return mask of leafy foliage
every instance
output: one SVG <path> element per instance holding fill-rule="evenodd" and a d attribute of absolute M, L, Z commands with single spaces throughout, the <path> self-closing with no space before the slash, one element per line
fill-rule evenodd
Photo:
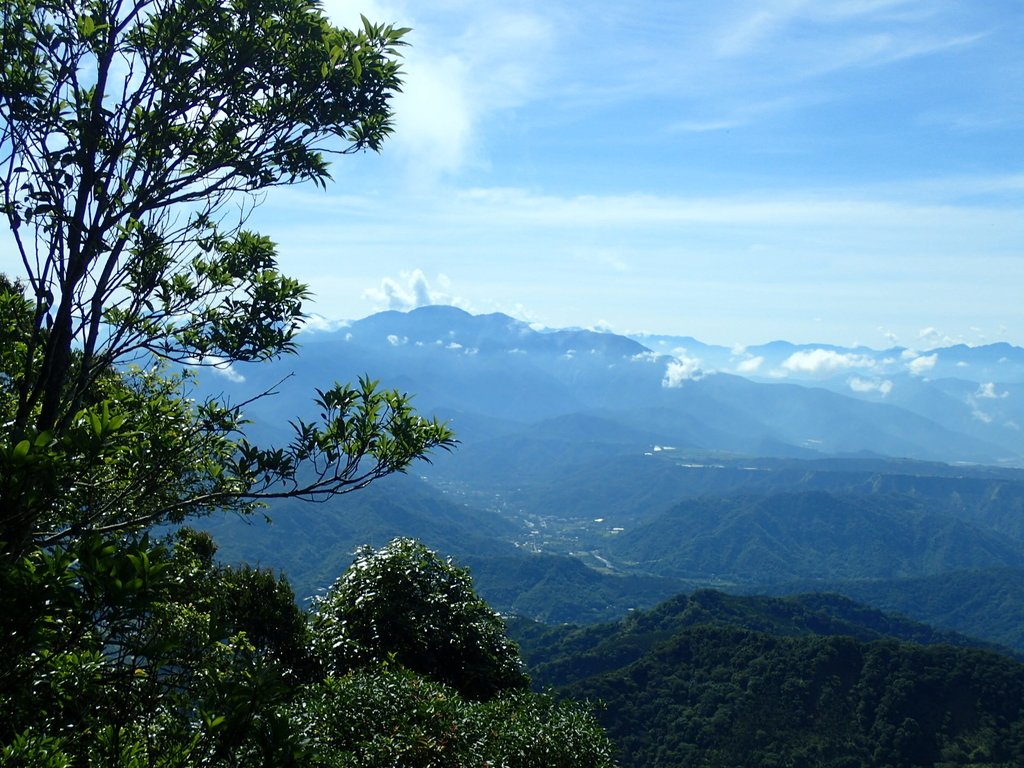
<path fill-rule="evenodd" d="M 155 361 L 216 365 L 265 360 L 293 350 L 307 288 L 278 270 L 275 243 L 242 225 L 262 190 L 299 181 L 327 182 L 327 155 L 377 148 L 390 131 L 390 99 L 400 86 L 399 53 L 406 30 L 370 23 L 351 31 L 332 26 L 312 0 L 271 0 L 224 4 L 210 0 L 97 0 L 84 3 L 5 0 L 0 8 L 0 209 L 9 222 L 26 285 L 4 280 L 2 287 L 4 415 L 0 446 L 4 483 L 0 490 L 0 541 L 13 552 L 69 541 L 84 532 L 129 532 L 225 507 L 248 512 L 265 495 L 320 498 L 349 490 L 404 467 L 430 449 L 453 444 L 445 426 L 414 414 L 407 397 L 364 378 L 356 387 L 336 385 L 318 392 L 321 421 L 295 424 L 293 443 L 273 450 L 251 446 L 239 435 L 245 423 L 241 408 L 218 401 L 191 403 L 188 379 L 173 375 Z"/>
<path fill-rule="evenodd" d="M 173 546 L 144 537 L 134 541 L 85 537 L 70 547 L 36 551 L 19 562 L 6 555 L 2 561 L 3 635 L 11 641 L 5 650 L 11 663 L 4 675 L 0 704 L 1 742 L 21 751 L 49 744 L 54 752 L 114 765 L 127 758 L 213 765 L 226 754 L 270 756 L 292 748 L 287 723 L 274 713 L 287 694 L 288 663 L 303 656 L 304 623 L 286 584 L 269 601 L 250 571 L 238 573 L 212 565 L 213 544 L 204 536 L 184 532 Z M 237 613 L 240 606 L 261 605 L 263 622 L 278 627 L 274 633 L 244 632 L 256 617 Z M 277 739 L 260 742 L 267 728 L 276 728 Z"/>
<path fill-rule="evenodd" d="M 520 668 L 517 647 L 507 639 L 502 619 L 475 593 L 469 573 L 411 539 L 396 539 L 378 550 L 366 547 L 359 550 L 353 563 L 317 604 L 312 628 L 315 647 L 327 670 L 336 676 L 357 667 L 394 660 L 408 668 L 453 687 L 469 699 L 489 699 L 501 691 L 523 689 L 530 683 Z"/>
<path fill-rule="evenodd" d="M 319 755 L 326 756 L 323 766 L 405 766 L 412 768 L 501 765 L 507 768 L 601 768 L 612 766 L 611 746 L 591 715 L 578 705 L 544 695 L 521 692 L 508 693 L 485 702 L 468 699 L 449 687 L 405 669 L 385 665 L 357 670 L 338 678 L 330 679 L 311 691 L 300 707 L 301 718 L 307 723 L 306 735 Z"/>
<path fill-rule="evenodd" d="M 455 442 L 445 424 L 416 415 L 407 396 L 366 378 L 317 390 L 318 419 L 292 423 L 293 439 L 283 448 L 261 448 L 246 440 L 243 407 L 220 399 L 193 400 L 192 378 L 175 364 L 222 366 L 270 359 L 293 350 L 307 287 L 279 272 L 274 242 L 242 226 L 263 191 L 277 185 L 329 179 L 325 155 L 378 148 L 390 130 L 390 98 L 400 86 L 398 56 L 405 30 L 364 21 L 357 31 L 333 27 L 313 0 L 0 0 L 0 211 L 7 219 L 21 263 L 22 281 L 0 276 L 0 647 L 0 757 L 5 765 L 218 766 L 373 765 L 379 754 L 338 751 L 314 737 L 347 712 L 313 706 L 322 691 L 343 683 L 324 677 L 312 652 L 310 630 L 286 580 L 265 571 L 216 565 L 212 538 L 187 530 L 159 537 L 155 527 L 218 510 L 249 512 L 270 498 L 319 500 L 357 489 Z M 501 623 L 475 595 L 465 573 L 418 557 L 406 564 L 451 584 L 424 608 L 463 632 L 449 639 L 447 667 L 427 670 L 441 678 L 450 672 L 480 696 L 517 688 L 516 698 L 463 706 L 456 714 L 488 739 L 489 755 L 542 743 L 566 765 L 578 765 L 569 748 L 587 757 L 607 755 L 607 743 L 584 710 L 532 697 Z M 421 683 L 459 702 L 444 684 L 398 670 L 361 673 L 372 688 L 398 681 L 399 694 L 410 700 Z M 430 614 L 422 611 L 409 647 L 437 647 Z M 419 749 L 414 723 L 385 737 Z M 428 745 L 425 759 L 443 765 L 447 754 Z M 376 603 L 385 616 L 397 609 Z"/>
<path fill-rule="evenodd" d="M 634 614 L 620 623 L 589 628 L 512 626 L 539 683 L 557 683 L 562 693 L 604 701 L 600 720 L 617 746 L 623 766 L 824 766 L 831 768 L 865 766 L 1005 766 L 1018 764 L 1024 755 L 1024 663 L 991 652 L 945 645 L 918 645 L 950 640 L 918 625 L 893 620 L 840 599 L 813 597 L 790 600 L 733 597 L 702 591 L 689 598 L 677 598 L 650 612 Z"/>

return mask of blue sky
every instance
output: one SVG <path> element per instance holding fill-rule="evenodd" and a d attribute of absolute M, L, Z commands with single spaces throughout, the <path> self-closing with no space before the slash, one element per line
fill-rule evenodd
<path fill-rule="evenodd" d="M 308 187 L 273 191 L 249 223 L 277 239 L 286 271 L 310 283 L 317 298 L 310 310 L 332 321 L 426 302 L 453 303 L 475 312 L 501 311 L 548 326 L 606 327 L 616 331 L 672 333 L 726 345 L 785 340 L 925 348 L 952 342 L 1024 341 L 1024 4 L 1017 0 L 785 0 L 625 3 L 620 0 L 371 0 L 326 0 L 328 12 L 337 23 L 358 23 L 358 13 L 410 27 L 405 91 L 397 102 L 397 131 L 381 154 L 339 158 L 327 192 Z"/>
<path fill-rule="evenodd" d="M 550 326 L 583 326 L 692 335 L 709 342 L 751 344 L 773 339 L 925 347 L 952 342 L 1024 341 L 1024 3 L 887 0 L 660 2 L 380 2 L 359 6 L 336 0 L 327 6 L 337 22 L 351 23 L 357 7 L 373 18 L 413 26 L 395 136 L 382 155 L 342 159 L 335 167 L 336 184 L 325 194 L 303 189 L 275 195 L 257 215 L 280 241 L 288 261 L 320 297 L 313 310 L 331 318 L 358 317 L 377 309 L 448 300 L 473 311 L 503 311 Z"/>

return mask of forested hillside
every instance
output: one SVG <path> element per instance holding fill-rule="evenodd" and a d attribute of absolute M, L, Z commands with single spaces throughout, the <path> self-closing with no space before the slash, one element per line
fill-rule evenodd
<path fill-rule="evenodd" d="M 287 411 L 287 436 L 274 447 L 254 444 L 242 406 L 221 392 L 197 397 L 195 368 L 220 370 L 294 353 L 309 288 L 278 269 L 277 248 L 270 238 L 245 228 L 246 217 L 268 189 L 308 180 L 323 187 L 329 179 L 327 156 L 377 149 L 391 132 L 391 100 L 402 84 L 399 59 L 408 29 L 363 19 L 353 30 L 335 26 L 311 0 L 223 3 L 213 0 L 90 2 L 12 0 L 0 6 L 0 209 L 10 231 L 11 258 L 0 273 L 0 657 L 0 764 L 7 768 L 90 766 L 184 768 L 429 765 L 611 767 L 608 741 L 585 707 L 528 691 L 529 680 L 498 616 L 476 593 L 467 572 L 407 537 L 360 548 L 355 564 L 316 563 L 316 577 L 331 587 L 301 609 L 285 576 L 248 563 L 223 564 L 213 538 L 186 525 L 203 517 L 233 514 L 248 523 L 268 501 L 323 502 L 355 491 L 456 445 L 447 425 L 412 409 L 409 396 L 364 377 L 307 385 L 316 415 Z M 292 553 L 318 561 L 315 546 Z"/>
<path fill-rule="evenodd" d="M 682 233 L 692 254 L 714 245 L 702 232 L 732 220 L 745 242 L 729 241 L 728 268 L 756 263 L 758 284 L 728 292 L 751 312 L 793 243 L 756 244 L 778 222 L 800 240 L 817 240 L 816 217 L 849 234 L 907 217 L 926 223 L 914 248 L 934 259 L 933 230 L 961 205 L 824 198 L 821 190 L 763 204 L 703 176 L 699 197 L 664 189 L 613 194 L 601 147 L 637 148 L 671 135 L 679 157 L 699 158 L 682 145 L 730 133 L 737 177 L 753 180 L 748 161 L 796 144 L 744 140 L 751 121 L 834 99 L 788 95 L 724 93 L 697 125 L 685 116 L 701 89 L 717 94 L 727 79 L 679 77 L 659 31 L 679 8 L 503 3 L 416 4 L 427 40 L 472 7 L 475 22 L 411 57 L 425 74 L 407 83 L 402 57 L 416 30 L 360 16 L 339 27 L 320 0 L 0 0 L 0 456 L 0 766 L 8 768 L 614 768 L 724 766 L 1024 766 L 1024 439 L 1024 349 L 1006 343 L 958 344 L 929 327 L 910 345 L 882 349 L 782 342 L 727 348 L 684 337 L 635 337 L 580 327 L 550 328 L 497 311 L 479 314 L 438 302 L 412 259 L 433 259 L 450 234 L 473 244 L 467 274 L 504 238 L 513 272 L 475 274 L 493 292 L 524 275 L 528 304 L 611 275 L 617 304 L 653 297 L 663 278 L 626 265 L 678 257 Z M 857 23 L 849 49 L 879 49 L 885 58 L 838 55 L 862 70 L 997 38 L 987 22 L 975 32 L 862 36 L 865 12 L 917 20 L 930 16 L 863 1 L 832 10 L 744 8 L 746 30 L 725 17 L 704 23 L 732 31 L 693 61 L 737 66 L 782 29 Z M 967 232 L 1017 235 L 1006 201 L 1020 181 L 994 178 L 906 186 L 965 189 Z M 410 295 L 390 276 L 364 292 L 389 309 L 355 320 L 311 314 L 311 299 L 392 268 L 396 241 Z M 412 129 L 397 184 L 364 171 L 401 120 Z M 335 159 L 364 154 L 333 197 L 291 192 L 267 220 L 256 213 L 283 186 L 328 190 Z M 493 176 L 479 130 L 495 124 L 517 147 L 514 177 Z M 579 143 L 578 166 L 538 196 L 539 172 Z M 703 255 L 677 276 L 687 289 L 717 284 Z M 663 152 L 656 170 L 617 166 L 626 178 L 679 177 Z M 550 250 L 536 247 L 566 225 L 577 230 Z M 581 114 L 604 135 L 563 130 Z M 591 71 L 628 73 L 628 81 L 588 82 Z M 667 224 L 686 227 L 655 243 L 646 235 Z M 804 298 L 826 270 L 800 273 Z M 798 70 L 823 57 L 797 45 Z M 561 142 L 537 147 L 530 122 Z M 589 54 L 568 67 L 560 56 L 586 44 Z M 785 598 L 738 596 L 733 592 L 805 592 Z M 521 120 L 513 111 L 532 102 L 546 110 Z M 671 286 L 664 307 L 690 307 Z M 602 189 L 571 192 L 575 175 Z M 922 111 L 914 124 L 951 121 Z"/>
<path fill-rule="evenodd" d="M 1020 627 L 1024 604 L 1016 576 L 1024 557 L 1024 545 L 1019 534 L 1022 485 L 1017 471 L 879 460 L 692 459 L 663 451 L 581 466 L 558 481 L 545 475 L 508 478 L 520 487 L 494 492 L 486 481 L 441 482 L 409 477 L 393 479 L 348 501 L 344 510 L 330 502 L 312 509 L 276 504 L 269 527 L 224 517 L 207 523 L 224 543 L 222 553 L 227 562 L 250 561 L 284 570 L 293 578 L 300 596 L 309 596 L 328 584 L 331 570 L 345 567 L 355 547 L 408 533 L 471 566 L 481 592 L 501 611 L 556 622 L 611 621 L 630 608 L 645 608 L 676 593 L 706 586 L 746 593 L 836 592 L 946 628 L 1024 650 Z"/>
<path fill-rule="evenodd" d="M 613 624 L 591 627 L 545 627 L 520 620 L 511 626 L 539 685 L 549 684 L 570 695 L 604 702 L 599 716 L 617 747 L 622 766 L 821 766 L 850 768 L 876 766 L 1015 766 L 1024 758 L 1024 664 L 1002 654 L 968 647 L 971 642 L 870 611 L 842 599 L 814 596 L 781 600 L 733 597 L 708 591 L 676 599 Z"/>

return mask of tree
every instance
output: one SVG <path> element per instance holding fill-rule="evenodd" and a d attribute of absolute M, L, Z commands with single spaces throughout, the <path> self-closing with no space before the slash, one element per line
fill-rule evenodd
<path fill-rule="evenodd" d="M 395 660 L 405 667 L 450 686 L 471 699 L 488 699 L 500 692 L 527 688 L 529 679 L 522 670 L 517 647 L 506 636 L 503 620 L 476 594 L 468 571 L 442 558 L 415 540 L 398 538 L 378 550 L 365 546 L 357 552 L 352 564 L 316 604 L 312 622 L 313 645 L 328 674 L 339 676 L 354 668 Z"/>
<path fill-rule="evenodd" d="M 190 403 L 188 377 L 154 365 L 154 361 L 207 365 L 264 360 L 293 350 L 307 287 L 279 272 L 275 244 L 242 225 L 262 192 L 279 185 L 329 180 L 327 156 L 378 148 L 391 129 L 390 99 L 400 86 L 398 54 L 406 30 L 368 22 L 354 32 L 331 25 L 313 0 L 0 0 L 0 207 L 9 224 L 25 280 L 24 291 L 4 283 L 3 423 L 0 543 L 13 554 L 70 540 L 86 532 L 129 531 L 218 509 L 250 510 L 262 498 L 284 495 L 321 499 L 365 484 L 453 441 L 443 425 L 415 416 L 406 397 L 365 380 L 355 387 L 335 386 L 318 393 L 323 423 L 295 425 L 295 440 L 282 450 L 257 449 L 241 437 L 242 410 L 218 402 Z M 85 495 L 65 504 L 61 495 L 72 487 Z"/>
<path fill-rule="evenodd" d="M 312 754 L 308 765 L 326 768 L 377 768 L 383 766 L 402 766 L 406 768 L 462 768 L 466 766 L 499 766 L 506 768 L 613 768 L 612 747 L 591 713 L 575 702 L 533 692 L 507 692 L 484 703 L 466 698 L 450 687 L 396 665 L 358 669 L 338 678 L 329 678 L 306 691 L 296 715 Z"/>
<path fill-rule="evenodd" d="M 303 691 L 295 716 L 311 746 L 313 766 L 401 766 L 429 768 L 499 765 L 509 768 L 606 768 L 613 765 L 611 746 L 589 710 L 574 702 L 528 691 L 529 679 L 523 672 L 516 644 L 508 639 L 502 619 L 476 594 L 468 571 L 437 555 L 415 540 L 397 538 L 378 550 L 365 546 L 324 597 L 314 605 L 310 623 L 312 651 L 327 677 Z"/>
<path fill-rule="evenodd" d="M 296 755 L 283 707 L 304 659 L 286 593 L 257 572 L 220 572 L 190 546 L 159 541 L 151 528 L 219 510 L 248 512 L 275 496 L 322 499 L 353 490 L 454 443 L 446 425 L 416 415 L 407 396 L 366 379 L 317 391 L 320 420 L 294 423 L 294 439 L 282 448 L 256 447 L 245 439 L 242 407 L 218 400 L 193 401 L 190 367 L 266 360 L 294 350 L 308 288 L 279 271 L 274 243 L 244 226 L 260 195 L 278 185 L 329 180 L 327 156 L 378 148 L 390 131 L 390 99 L 400 86 L 399 53 L 405 30 L 367 21 L 354 31 L 334 27 L 311 0 L 0 0 L 0 203 L 20 265 L 17 278 L 0 277 L 0 656 L 0 762 L 125 764 L 286 764 Z M 253 605 L 282 631 L 231 614 L 227 602 Z"/>
<path fill-rule="evenodd" d="M 304 751 L 288 707 L 309 672 L 306 622 L 286 582 L 265 572 L 219 566 L 212 560 L 215 547 L 207 535 L 182 529 L 170 543 L 151 539 L 86 537 L 70 546 L 36 551 L 25 557 L 23 568 L 4 568 L 0 602 L 9 636 L 4 658 L 9 660 L 0 674 L 0 764 L 37 766 L 45 755 L 77 764 L 114 765 L 299 765 Z"/>
<path fill-rule="evenodd" d="M 216 566 L 212 540 L 197 533 L 158 537 L 154 527 L 222 509 L 248 513 L 269 498 L 321 500 L 357 489 L 455 442 L 445 424 L 416 415 L 407 396 L 369 380 L 317 390 L 318 421 L 295 421 L 292 442 L 281 448 L 259 448 L 245 440 L 243 404 L 192 400 L 192 367 L 262 361 L 294 350 L 308 288 L 279 272 L 275 244 L 243 225 L 264 192 L 279 185 L 329 180 L 327 156 L 378 148 L 391 129 L 390 100 L 401 84 L 398 57 L 406 30 L 369 22 L 352 31 L 330 25 L 314 0 L 0 0 L 0 203 L 21 265 L 17 279 L 0 275 L 0 654 L 0 764 L 63 767 L 70 765 L 163 766 L 363 765 L 388 752 L 370 752 L 365 763 L 332 735 L 346 720 L 330 690 L 336 685 L 373 707 L 373 689 L 388 687 L 428 720 L 380 737 L 404 752 L 421 751 L 425 765 L 477 764 L 482 743 L 492 756 L 541 744 L 552 765 L 607 765 L 607 743 L 581 711 L 524 693 L 525 677 L 495 615 L 474 595 L 463 572 L 409 550 L 410 585 L 443 590 L 430 606 L 455 641 L 431 667 L 428 657 L 444 640 L 419 613 L 407 658 L 480 699 L 510 689 L 513 697 L 466 705 L 452 688 L 409 672 L 364 668 L 362 677 L 318 678 L 308 629 L 286 582 L 265 572 Z M 427 725 L 438 726 L 432 707 L 449 698 L 460 705 L 439 727 L 464 731 L 457 753 L 412 741 Z M 509 765 L 544 763 L 530 756 Z"/>

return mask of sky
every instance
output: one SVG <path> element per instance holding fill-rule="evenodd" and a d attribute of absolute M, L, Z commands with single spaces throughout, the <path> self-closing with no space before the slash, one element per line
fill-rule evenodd
<path fill-rule="evenodd" d="M 429 303 L 451 303 L 475 313 L 501 311 L 540 325 L 686 335 L 717 345 L 754 344 L 775 340 L 927 348 L 953 343 L 1024 342 L 1024 4 L 1019 0 L 652 0 L 641 4 L 614 0 L 326 0 L 325 7 L 336 24 L 358 24 L 358 15 L 413 28 L 407 39 L 404 92 L 396 99 L 396 130 L 381 152 L 337 158 L 326 192 L 309 186 L 273 190 L 249 223 L 278 241 L 284 271 L 309 283 L 316 298 L 307 308 L 327 322 Z"/>

